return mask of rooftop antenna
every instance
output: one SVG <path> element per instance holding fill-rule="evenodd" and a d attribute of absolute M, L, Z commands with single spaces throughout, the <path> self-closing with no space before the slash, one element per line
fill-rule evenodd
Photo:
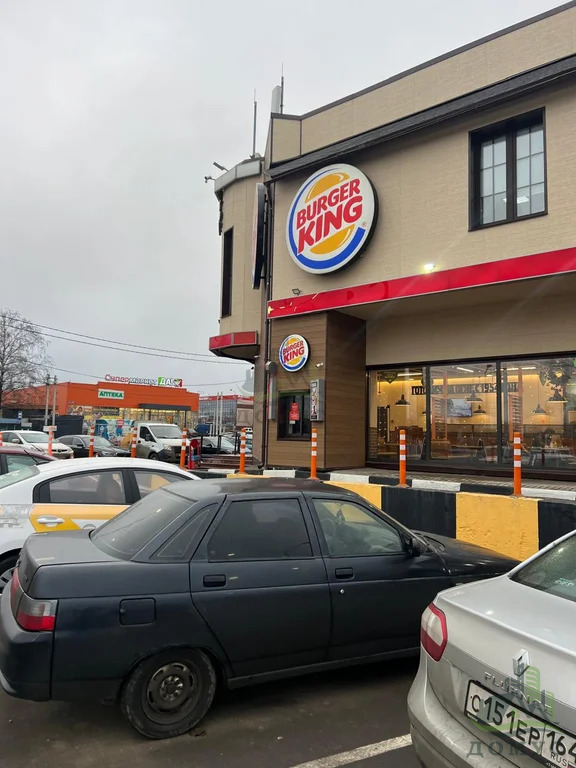
<path fill-rule="evenodd" d="M 252 151 L 251 158 L 255 158 L 256 154 L 256 145 L 257 123 L 257 107 L 256 94 L 256 90 L 254 91 L 253 112 L 253 130 Z"/>
<path fill-rule="evenodd" d="M 275 86 L 272 92 L 271 112 L 275 114 L 282 114 L 284 107 L 284 84 L 283 63 L 282 66 L 281 83 L 279 86 Z"/>

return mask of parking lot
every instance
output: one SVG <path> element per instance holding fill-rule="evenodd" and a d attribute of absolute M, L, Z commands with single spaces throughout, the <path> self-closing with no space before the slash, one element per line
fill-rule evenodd
<path fill-rule="evenodd" d="M 201 725 L 189 735 L 166 741 L 149 741 L 136 735 L 124 721 L 117 709 L 98 705 L 53 703 L 38 704 L 12 699 L 0 693 L 0 727 L 2 734 L 2 764 L 8 768 L 124 768 L 128 765 L 207 768 L 327 768 L 343 765 L 362 766 L 368 768 L 415 768 L 418 764 L 411 746 L 404 746 L 409 729 L 406 711 L 406 697 L 417 668 L 417 660 L 411 659 L 344 670 L 233 691 L 221 691 L 214 707 Z"/>

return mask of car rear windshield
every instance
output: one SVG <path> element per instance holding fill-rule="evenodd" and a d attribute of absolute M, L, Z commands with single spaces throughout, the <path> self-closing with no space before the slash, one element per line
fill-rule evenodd
<path fill-rule="evenodd" d="M 107 553 L 122 559 L 131 559 L 155 537 L 169 525 L 193 506 L 196 502 L 163 490 L 158 490 L 137 502 L 107 522 L 90 535 L 94 544 Z"/>
<path fill-rule="evenodd" d="M 24 466 L 21 468 L 0 476 L 0 489 L 2 489 L 29 478 L 40 473 L 38 469 L 35 465 L 32 466 Z"/>
<path fill-rule="evenodd" d="M 576 602 L 576 536 L 571 536 L 526 565 L 512 577 L 512 580 L 530 587 Z"/>

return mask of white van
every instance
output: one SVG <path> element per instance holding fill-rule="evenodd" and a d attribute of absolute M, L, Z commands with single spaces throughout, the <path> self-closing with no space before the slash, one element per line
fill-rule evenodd
<path fill-rule="evenodd" d="M 136 455 L 140 458 L 155 459 L 175 463 L 179 463 L 182 441 L 182 430 L 177 425 L 173 424 L 146 422 L 138 422 Z M 190 442 L 187 438 L 186 443 L 187 450 Z"/>

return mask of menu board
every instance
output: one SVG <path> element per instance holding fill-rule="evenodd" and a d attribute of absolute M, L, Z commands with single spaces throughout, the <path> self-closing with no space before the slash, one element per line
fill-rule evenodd
<path fill-rule="evenodd" d="M 447 435 L 447 400 L 443 397 L 431 397 L 432 405 L 431 419 L 432 435 L 432 439 L 437 440 L 445 440 Z"/>

